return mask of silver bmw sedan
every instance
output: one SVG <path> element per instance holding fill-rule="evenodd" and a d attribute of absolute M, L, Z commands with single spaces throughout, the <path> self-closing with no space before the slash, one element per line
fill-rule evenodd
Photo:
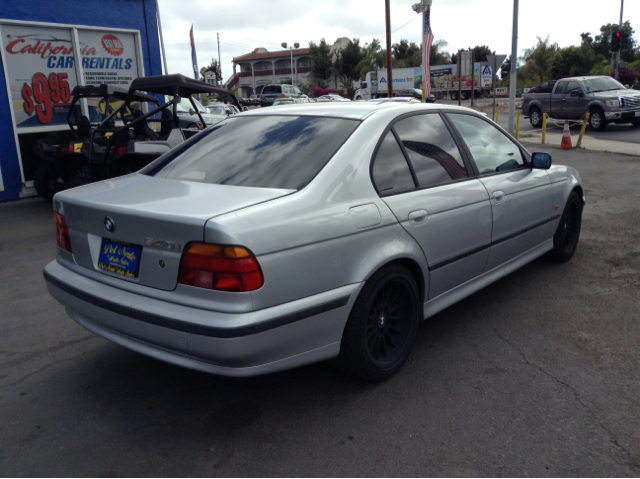
<path fill-rule="evenodd" d="M 584 200 L 581 178 L 575 168 L 552 165 L 550 154 L 529 152 L 493 122 L 472 110 L 445 105 L 357 102 L 316 104 L 257 110 L 223 120 L 133 174 L 58 193 L 53 200 L 59 254 L 43 271 L 49 292 L 80 325 L 116 343 L 164 361 L 215 374 L 245 376 L 267 373 L 328 359 L 347 373 L 372 381 L 384 380 L 397 371 L 408 357 L 420 322 L 546 253 L 559 262 L 570 260 L 578 244 Z"/>

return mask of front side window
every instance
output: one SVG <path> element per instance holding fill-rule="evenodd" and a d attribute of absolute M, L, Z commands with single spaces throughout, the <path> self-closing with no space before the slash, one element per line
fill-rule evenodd
<path fill-rule="evenodd" d="M 567 83 L 566 93 L 569 94 L 576 92 L 580 92 L 582 91 L 579 83 L 574 81 L 571 81 Z"/>
<path fill-rule="evenodd" d="M 186 149 L 177 148 L 176 153 L 170 154 L 158 162 L 152 163 L 141 172 L 146 175 L 178 180 L 213 184 L 298 190 L 307 185 L 320 171 L 359 125 L 359 121 L 332 118 L 281 116 L 267 116 L 245 117 L 239 115 L 230 117 L 198 135 Z"/>
<path fill-rule="evenodd" d="M 480 118 L 471 115 L 448 113 L 448 116 L 463 139 L 473 158 L 478 168 L 480 175 L 494 174 L 519 168 L 525 165 L 520 148 L 494 125 Z"/>
<path fill-rule="evenodd" d="M 406 152 L 413 167 L 420 188 L 445 184 L 468 176 L 466 169 L 457 146 L 442 119 L 437 113 L 412 116 L 400 121 L 393 126 Z"/>
<path fill-rule="evenodd" d="M 373 163 L 372 174 L 374 184 L 380 196 L 386 196 L 400 193 L 414 189 L 415 185 L 413 178 L 406 159 L 392 131 L 389 131 L 380 146 Z"/>

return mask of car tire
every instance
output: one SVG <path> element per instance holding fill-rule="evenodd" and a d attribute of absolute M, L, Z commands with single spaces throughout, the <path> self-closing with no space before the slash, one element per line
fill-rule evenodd
<path fill-rule="evenodd" d="M 48 165 L 43 163 L 36 170 L 33 177 L 34 187 L 39 196 L 50 202 L 57 191 L 56 184 L 56 179 L 51 169 Z"/>
<path fill-rule="evenodd" d="M 349 374 L 372 382 L 385 380 L 397 372 L 408 357 L 414 342 L 421 316 L 419 294 L 415 279 L 404 266 L 393 264 L 379 270 L 366 282 L 354 304 L 343 333 L 339 355 L 334 364 L 339 369 Z"/>
<path fill-rule="evenodd" d="M 354 99 L 357 101 L 361 100 L 363 99 L 359 96 Z"/>
<path fill-rule="evenodd" d="M 570 195 L 553 238 L 553 249 L 550 253 L 550 257 L 555 261 L 561 263 L 570 260 L 574 254 L 578 243 L 580 234 L 583 204 L 581 199 L 577 192 L 573 191 Z"/>
<path fill-rule="evenodd" d="M 69 188 L 73 188 L 85 185 L 93 182 L 94 181 L 90 170 L 88 166 L 84 166 L 79 168 L 72 172 L 69 178 L 68 185 Z"/>
<path fill-rule="evenodd" d="M 471 99 L 470 98 L 470 93 L 468 92 L 462 92 L 461 97 L 462 101 Z"/>
<path fill-rule="evenodd" d="M 542 125 L 543 119 L 543 115 L 541 111 L 538 107 L 532 107 L 530 110 L 529 114 L 530 124 L 535 128 L 540 128 Z"/>
<path fill-rule="evenodd" d="M 591 130 L 598 131 L 603 131 L 607 126 L 607 121 L 604 114 L 603 110 L 599 108 L 594 108 L 590 110 L 589 126 Z"/>
<path fill-rule="evenodd" d="M 450 94 L 450 95 L 451 100 L 455 100 L 454 101 L 458 99 L 458 92 L 453 92 L 453 90 Z"/>

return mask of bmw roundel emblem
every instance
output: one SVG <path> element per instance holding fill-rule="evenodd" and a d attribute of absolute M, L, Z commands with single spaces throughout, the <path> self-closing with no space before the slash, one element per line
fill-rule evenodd
<path fill-rule="evenodd" d="M 104 219 L 104 225 L 108 232 L 109 231 L 110 233 L 114 232 L 115 228 L 115 224 L 113 220 L 108 216 L 107 215 Z"/>

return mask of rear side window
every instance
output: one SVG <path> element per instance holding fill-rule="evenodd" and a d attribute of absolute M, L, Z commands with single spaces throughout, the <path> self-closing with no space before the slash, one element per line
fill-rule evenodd
<path fill-rule="evenodd" d="M 415 184 L 412 175 L 405 157 L 392 131 L 389 131 L 382 142 L 374 160 L 372 171 L 372 175 L 375 186 L 380 196 L 384 196 L 401 193 L 415 188 Z"/>
<path fill-rule="evenodd" d="M 279 85 L 268 85 L 263 88 L 262 93 L 265 94 L 277 94 L 282 93 L 282 87 Z"/>
<path fill-rule="evenodd" d="M 564 94 L 565 92 L 566 82 L 559 82 L 556 87 L 554 92 L 552 93 L 557 94 Z"/>
<path fill-rule="evenodd" d="M 445 184 L 468 176 L 463 160 L 457 147 L 442 118 L 437 114 L 414 115 L 397 123 L 394 128 L 408 156 L 415 173 L 420 188 Z"/>
<path fill-rule="evenodd" d="M 147 175 L 164 178 L 213 184 L 298 190 L 307 185 L 327 163 L 358 126 L 359 121 L 331 118 L 280 116 L 267 116 L 245 117 L 240 116 L 227 119 L 209 130 L 199 134 L 186 149 L 180 148 L 158 163 L 153 163 L 142 172 Z"/>

